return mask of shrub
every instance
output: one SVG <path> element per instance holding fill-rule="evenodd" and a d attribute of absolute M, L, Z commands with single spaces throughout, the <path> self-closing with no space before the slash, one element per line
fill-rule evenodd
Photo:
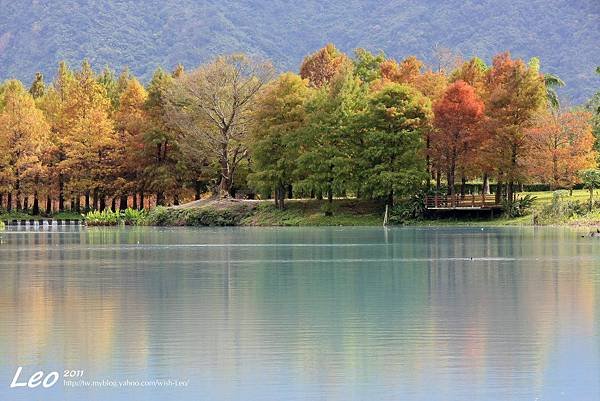
<path fill-rule="evenodd" d="M 85 221 L 88 226 L 113 226 L 121 224 L 130 225 L 138 225 L 143 224 L 148 213 L 143 210 L 139 211 L 134 209 L 129 208 L 123 211 L 118 211 L 114 212 L 109 209 L 105 209 L 104 211 L 90 211 L 85 216 Z"/>
<path fill-rule="evenodd" d="M 91 211 L 86 214 L 85 217 L 86 224 L 90 226 L 109 226 L 118 225 L 121 221 L 119 212 L 113 212 L 109 209 L 105 209 L 104 211 Z"/>
<path fill-rule="evenodd" d="M 508 217 L 518 217 L 525 216 L 529 212 L 533 205 L 537 197 L 528 194 L 512 202 L 504 201 L 503 206 L 505 213 Z"/>
<path fill-rule="evenodd" d="M 209 207 L 182 209 L 172 209 L 161 207 L 157 207 L 150 212 L 144 220 L 144 223 L 148 225 L 163 226 L 235 226 L 240 225 L 242 220 L 248 216 L 251 212 L 246 206 L 224 209 Z"/>
<path fill-rule="evenodd" d="M 148 214 L 144 209 L 140 210 L 133 209 L 128 207 L 125 211 L 121 212 L 121 216 L 122 220 L 125 225 L 140 225 L 144 224 Z"/>
<path fill-rule="evenodd" d="M 145 223 L 149 225 L 159 226 L 163 226 L 171 224 L 171 217 L 168 209 L 162 206 L 157 206 L 148 213 Z"/>
<path fill-rule="evenodd" d="M 568 199 L 568 191 L 564 190 L 553 191 L 553 195 L 551 203 L 544 206 L 534 214 L 533 219 L 534 224 L 539 224 L 551 222 L 560 222 L 572 218 L 585 215 L 588 213 L 589 206 L 587 202 Z"/>
<path fill-rule="evenodd" d="M 390 212 L 389 222 L 392 224 L 402 224 L 409 220 L 416 220 L 423 217 L 425 210 L 425 192 L 420 192 L 411 196 L 393 207 Z"/>

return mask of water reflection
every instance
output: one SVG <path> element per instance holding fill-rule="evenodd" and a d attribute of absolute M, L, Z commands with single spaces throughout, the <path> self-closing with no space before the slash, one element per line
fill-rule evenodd
<path fill-rule="evenodd" d="M 184 389 L 56 389 L 35 393 L 0 387 L 0 399 L 28 400 L 36 393 L 50 400 L 111 399 L 302 400 L 398 400 L 596 399 L 600 397 L 600 312 L 600 241 L 579 237 L 572 230 L 551 228 L 424 229 L 335 228 L 319 229 L 64 229 L 60 231 L 7 231 L 0 234 L 0 382 L 9 384 L 16 366 L 46 369 L 85 369 L 88 379 L 189 378 L 190 386 Z"/>

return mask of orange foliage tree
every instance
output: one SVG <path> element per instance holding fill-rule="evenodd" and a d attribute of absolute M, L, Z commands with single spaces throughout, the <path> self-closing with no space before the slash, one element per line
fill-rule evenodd
<path fill-rule="evenodd" d="M 448 87 L 444 95 L 434 106 L 434 123 L 436 128 L 431 135 L 431 145 L 430 154 L 436 166 L 446 174 L 450 196 L 455 193 L 454 187 L 456 172 L 459 168 L 464 178 L 473 155 L 481 144 L 481 139 L 479 127 L 484 114 L 484 105 L 482 101 L 477 95 L 473 87 L 462 81 L 458 81 Z"/>
<path fill-rule="evenodd" d="M 578 171 L 595 167 L 596 152 L 593 150 L 595 138 L 592 132 L 591 120 L 592 114 L 584 111 L 574 111 L 555 114 L 549 113 L 542 116 L 534 127 L 528 130 L 529 154 L 527 161 L 529 174 L 534 178 L 544 183 L 548 183 L 552 189 L 561 188 L 571 188 L 579 182 Z"/>
<path fill-rule="evenodd" d="M 301 77 L 308 80 L 310 85 L 314 87 L 321 87 L 329 83 L 334 76 L 346 65 L 350 64 L 351 60 L 342 52 L 337 49 L 333 44 L 329 43 L 318 51 L 306 57 L 301 65 L 300 74 Z"/>
<path fill-rule="evenodd" d="M 514 183 L 523 181 L 526 177 L 525 153 L 527 144 L 527 137 L 526 132 L 533 124 L 535 117 L 546 108 L 546 93 L 543 78 L 536 67 L 529 66 L 519 59 L 512 59 L 507 51 L 494 57 L 493 64 L 487 75 L 486 84 L 486 113 L 492 140 L 488 145 L 489 152 L 488 157 L 497 179 L 498 186 L 497 195 L 497 202 L 502 196 L 503 181 L 508 183 L 505 198 L 511 203 L 514 199 Z"/>

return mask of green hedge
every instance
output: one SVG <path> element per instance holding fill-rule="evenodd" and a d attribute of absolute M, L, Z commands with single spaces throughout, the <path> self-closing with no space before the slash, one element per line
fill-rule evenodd
<path fill-rule="evenodd" d="M 241 224 L 241 221 L 251 213 L 250 209 L 241 205 L 240 207 L 229 209 L 220 209 L 207 207 L 202 208 L 177 209 L 161 207 L 157 207 L 150 212 L 146 219 L 145 224 L 157 226 L 237 226 Z"/>

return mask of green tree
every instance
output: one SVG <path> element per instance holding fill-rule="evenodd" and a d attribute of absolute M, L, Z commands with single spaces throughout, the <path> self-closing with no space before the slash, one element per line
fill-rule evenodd
<path fill-rule="evenodd" d="M 366 97 L 365 89 L 360 80 L 353 73 L 349 66 L 333 78 L 329 85 L 321 88 L 307 103 L 308 120 L 307 125 L 298 139 L 297 145 L 300 149 L 296 170 L 300 186 L 309 190 L 326 194 L 328 201 L 325 215 L 331 215 L 333 211 L 333 196 L 335 192 L 342 192 L 358 186 L 357 156 L 360 150 L 360 140 L 357 130 L 356 124 L 358 113 L 364 109 Z"/>
<path fill-rule="evenodd" d="M 41 72 L 36 72 L 34 80 L 30 88 L 29 92 L 33 97 L 35 99 L 41 98 L 45 93 L 45 89 L 46 91 L 43 75 Z"/>
<path fill-rule="evenodd" d="M 293 141 L 306 122 L 305 103 L 309 94 L 306 80 L 293 73 L 286 73 L 279 76 L 277 80 L 269 84 L 257 100 L 253 117 L 256 123 L 252 131 L 250 150 L 252 157 L 252 172 L 249 178 L 252 185 L 261 191 L 275 194 L 275 203 L 278 208 L 283 209 L 286 189 L 292 185 L 298 150 Z"/>
<path fill-rule="evenodd" d="M 592 120 L 593 127 L 593 131 L 595 138 L 595 150 L 600 153 L 600 91 L 598 91 L 589 99 L 585 105 L 585 108 L 590 111 L 593 115 Z M 596 70 L 597 73 L 600 74 L 600 66 Z"/>
<path fill-rule="evenodd" d="M 354 56 L 353 61 L 355 74 L 365 83 L 370 83 L 375 81 L 381 79 L 381 65 L 386 59 L 385 53 L 381 52 L 374 54 L 362 48 L 359 48 L 354 51 Z"/>
<path fill-rule="evenodd" d="M 431 102 L 418 91 L 405 85 L 395 84 L 388 84 L 382 90 L 371 95 L 368 108 L 362 120 L 364 146 L 363 150 L 366 166 L 363 183 L 365 190 L 378 197 L 386 197 L 389 205 L 393 205 L 395 196 L 412 193 L 427 180 L 427 175 L 424 154 L 423 130 L 427 128 L 431 115 Z"/>
<path fill-rule="evenodd" d="M 593 200 L 594 190 L 600 188 L 600 170 L 596 169 L 588 169 L 580 172 L 580 177 L 584 185 L 584 188 L 588 189 L 590 193 L 589 205 L 590 211 L 593 207 Z"/>
<path fill-rule="evenodd" d="M 161 205 L 165 204 L 165 193 L 174 193 L 178 190 L 179 184 L 177 173 L 178 173 L 179 148 L 177 140 L 178 132 L 170 123 L 167 113 L 167 94 L 174 84 L 173 78 L 162 69 L 158 68 L 153 75 L 152 79 L 147 88 L 148 95 L 145 104 L 145 108 L 148 118 L 148 125 L 143 138 L 143 162 L 144 171 L 140 191 L 140 196 L 142 207 L 144 202 L 144 189 L 156 193 L 156 204 Z"/>

